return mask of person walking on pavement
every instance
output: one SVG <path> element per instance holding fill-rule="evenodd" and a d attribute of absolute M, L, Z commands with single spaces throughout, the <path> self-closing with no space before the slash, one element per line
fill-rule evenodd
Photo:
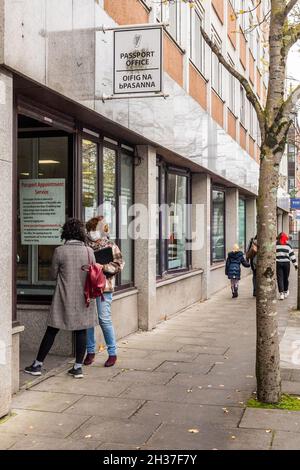
<path fill-rule="evenodd" d="M 296 257 L 292 248 L 288 241 L 290 240 L 287 234 L 282 232 L 277 236 L 276 249 L 276 262 L 277 280 L 279 295 L 279 299 L 283 300 L 288 297 L 289 293 L 289 282 L 290 266 L 290 262 L 293 263 L 296 270 L 298 269 Z"/>
<path fill-rule="evenodd" d="M 257 244 L 257 235 L 254 236 L 256 237 L 251 238 L 246 251 L 246 259 L 249 263 L 250 260 L 250 265 L 252 272 L 253 291 L 253 295 L 255 298 L 256 294 L 256 278 L 257 258 L 257 253 L 258 249 Z"/>
<path fill-rule="evenodd" d="M 239 246 L 235 244 L 232 251 L 228 253 L 228 256 L 226 262 L 225 273 L 231 281 L 232 298 L 238 297 L 238 291 L 239 281 L 241 277 L 241 263 L 245 267 L 250 267 L 250 264 L 246 260 L 242 251 L 240 251 Z"/>
<path fill-rule="evenodd" d="M 123 260 L 121 252 L 118 246 L 108 238 L 109 230 L 107 224 L 104 223 L 103 216 L 91 218 L 86 224 L 88 244 L 94 251 L 96 262 L 102 265 L 103 271 L 106 277 L 106 285 L 104 291 L 104 300 L 100 297 L 96 298 L 99 322 L 105 341 L 107 347 L 107 351 L 109 356 L 104 365 L 106 367 L 110 367 L 114 365 L 117 359 L 117 349 L 115 332 L 112 321 L 111 312 L 111 307 L 115 282 L 115 276 L 123 270 L 125 264 Z M 95 333 L 94 328 L 90 328 L 87 333 L 87 354 L 84 363 L 86 365 L 90 365 L 94 362 L 96 349 Z M 103 263 L 104 249 L 110 249 L 111 256 Z"/>
<path fill-rule="evenodd" d="M 57 247 L 54 252 L 52 262 L 52 272 L 53 278 L 57 281 L 48 319 L 48 326 L 42 341 L 35 361 L 29 366 L 25 368 L 25 372 L 34 376 L 40 376 L 44 361 L 52 346 L 59 330 L 65 330 L 75 332 L 75 342 L 76 358 L 74 366 L 67 372 L 75 378 L 83 378 L 82 365 L 86 349 L 86 329 L 93 327 L 97 324 L 97 316 L 95 300 L 91 300 L 90 306 L 87 309 L 84 294 L 84 289 L 87 273 L 81 269 L 83 265 L 87 265 L 89 259 L 95 264 L 95 259 L 93 250 L 85 245 L 86 237 L 84 224 L 76 219 L 70 219 L 64 225 L 62 230 L 61 239 L 65 241 L 64 245 Z"/>

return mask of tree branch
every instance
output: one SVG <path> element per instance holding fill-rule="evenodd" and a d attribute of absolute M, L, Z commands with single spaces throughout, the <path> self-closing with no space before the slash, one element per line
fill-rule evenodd
<path fill-rule="evenodd" d="M 285 36 L 288 39 L 287 46 L 289 50 L 300 38 L 300 24 L 296 24 L 298 25 L 290 26 Z"/>
<path fill-rule="evenodd" d="M 288 4 L 286 6 L 284 12 L 285 17 L 287 17 L 294 7 L 298 2 L 298 0 L 290 0 Z"/>
<path fill-rule="evenodd" d="M 264 111 L 250 84 L 248 80 L 232 66 L 226 60 L 216 44 L 213 42 L 203 28 L 201 28 L 201 32 L 204 39 L 212 51 L 217 57 L 226 70 L 237 79 L 246 91 L 246 95 L 251 104 L 253 105 L 256 112 L 260 127 L 262 139 L 264 138 L 265 130 L 265 124 Z"/>
<path fill-rule="evenodd" d="M 283 104 L 283 114 L 289 117 L 289 116 L 292 111 L 294 106 L 296 106 L 297 103 L 300 99 L 300 83 L 291 93 Z"/>

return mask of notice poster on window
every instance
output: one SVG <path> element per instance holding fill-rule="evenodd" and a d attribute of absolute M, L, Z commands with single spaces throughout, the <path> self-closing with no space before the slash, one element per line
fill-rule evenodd
<path fill-rule="evenodd" d="M 65 179 L 55 179 L 24 179 L 20 180 L 20 211 L 21 243 L 24 245 L 61 245 L 61 229 L 65 221 Z"/>

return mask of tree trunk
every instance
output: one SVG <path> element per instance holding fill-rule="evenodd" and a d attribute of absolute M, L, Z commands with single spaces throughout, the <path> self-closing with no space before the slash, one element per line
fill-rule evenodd
<path fill-rule="evenodd" d="M 279 155 L 274 156 L 270 148 L 263 143 L 261 150 L 261 161 L 259 185 L 259 193 L 257 202 L 258 220 L 258 252 L 257 275 L 257 310 L 257 349 L 256 360 L 257 394 L 258 400 L 265 403 L 276 403 L 280 400 L 281 392 L 280 362 L 276 300 L 277 294 L 276 263 L 277 210 L 277 191 L 279 179 L 279 163 L 281 159 Z"/>

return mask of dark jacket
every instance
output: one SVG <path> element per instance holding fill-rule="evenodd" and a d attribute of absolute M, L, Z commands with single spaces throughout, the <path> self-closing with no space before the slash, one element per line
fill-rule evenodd
<path fill-rule="evenodd" d="M 250 267 L 250 265 L 246 260 L 243 254 L 240 250 L 239 252 L 230 252 L 228 255 L 226 262 L 225 274 L 227 275 L 229 279 L 237 279 L 239 280 L 241 276 L 241 264 L 245 267 Z"/>

